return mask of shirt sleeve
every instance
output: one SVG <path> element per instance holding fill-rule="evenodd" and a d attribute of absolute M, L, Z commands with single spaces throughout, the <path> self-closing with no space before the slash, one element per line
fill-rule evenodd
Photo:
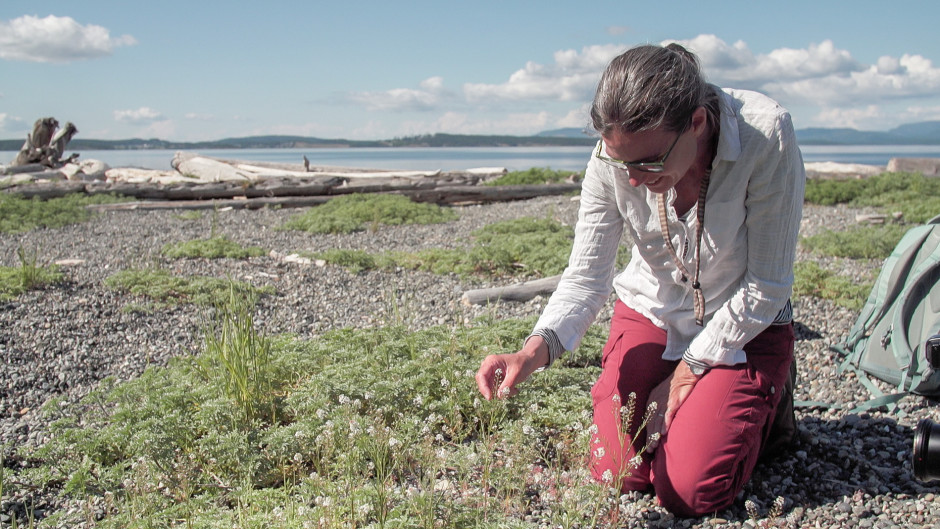
<path fill-rule="evenodd" d="M 624 221 L 617 206 L 615 193 L 609 172 L 592 158 L 582 184 L 581 200 L 573 245 L 568 264 L 557 287 L 536 324 L 533 333 L 538 333 L 540 329 L 550 329 L 555 333 L 564 350 L 570 351 L 576 348 L 610 295 L 617 253 L 624 227 Z"/>
<path fill-rule="evenodd" d="M 792 291 L 793 279 L 793 264 L 801 219 L 805 182 L 805 170 L 789 114 L 781 110 L 776 119 L 775 126 L 766 140 L 766 151 L 760 162 L 755 165 L 746 189 L 747 269 L 736 291 L 717 311 L 691 343 L 683 356 L 688 362 L 709 365 L 732 365 L 737 352 L 773 322 L 778 313 L 786 307 Z"/>

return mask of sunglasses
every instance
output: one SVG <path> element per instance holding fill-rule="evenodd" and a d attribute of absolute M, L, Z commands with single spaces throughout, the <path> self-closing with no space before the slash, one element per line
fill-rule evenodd
<path fill-rule="evenodd" d="M 664 171 L 664 166 L 668 158 L 679 139 L 684 133 L 686 129 L 682 129 L 677 136 L 661 159 L 655 162 L 628 162 L 608 157 L 604 153 L 603 147 L 604 141 L 599 142 L 596 150 L 594 154 L 600 160 L 616 168 L 623 170 L 637 170 L 650 173 L 660 173 Z"/>

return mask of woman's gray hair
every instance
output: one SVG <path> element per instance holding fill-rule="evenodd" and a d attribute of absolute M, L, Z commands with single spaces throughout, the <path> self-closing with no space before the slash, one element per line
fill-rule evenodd
<path fill-rule="evenodd" d="M 697 107 L 705 106 L 711 122 L 717 119 L 717 95 L 701 73 L 696 56 L 679 44 L 672 43 L 666 46 L 644 45 L 632 48 L 612 60 L 606 69 L 599 82 L 591 110 L 593 128 L 603 136 L 616 129 L 625 132 L 638 132 L 663 126 L 668 130 L 677 132 L 685 129 Z"/>

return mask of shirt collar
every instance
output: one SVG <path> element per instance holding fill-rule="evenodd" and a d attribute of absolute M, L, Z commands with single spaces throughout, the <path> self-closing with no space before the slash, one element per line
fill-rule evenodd
<path fill-rule="evenodd" d="M 719 103 L 720 115 L 719 119 L 720 125 L 720 130 L 716 155 L 713 166 L 722 160 L 733 161 L 737 160 L 742 150 L 740 140 L 737 116 L 732 96 L 718 87 L 714 87 L 719 97 Z"/>

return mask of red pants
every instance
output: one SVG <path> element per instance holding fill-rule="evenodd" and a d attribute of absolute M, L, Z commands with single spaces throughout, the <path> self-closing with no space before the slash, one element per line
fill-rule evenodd
<path fill-rule="evenodd" d="M 601 375 L 592 390 L 596 434 L 592 436 L 591 456 L 592 472 L 596 479 L 621 483 L 622 491 L 653 489 L 663 506 L 678 516 L 700 516 L 729 506 L 750 476 L 766 439 L 793 359 L 794 334 L 792 324 L 771 326 L 743 347 L 748 358 L 746 364 L 713 368 L 702 377 L 677 413 L 668 433 L 654 453 L 645 453 L 639 466 L 630 470 L 628 463 L 645 444 L 646 434 L 641 431 L 635 443 L 631 442 L 646 407 L 650 391 L 675 370 L 678 361 L 662 360 L 667 333 L 618 300 L 616 305 L 608 341 L 603 351 Z M 621 429 L 621 407 L 626 405 L 631 392 L 636 394 L 635 417 L 629 427 Z"/>

